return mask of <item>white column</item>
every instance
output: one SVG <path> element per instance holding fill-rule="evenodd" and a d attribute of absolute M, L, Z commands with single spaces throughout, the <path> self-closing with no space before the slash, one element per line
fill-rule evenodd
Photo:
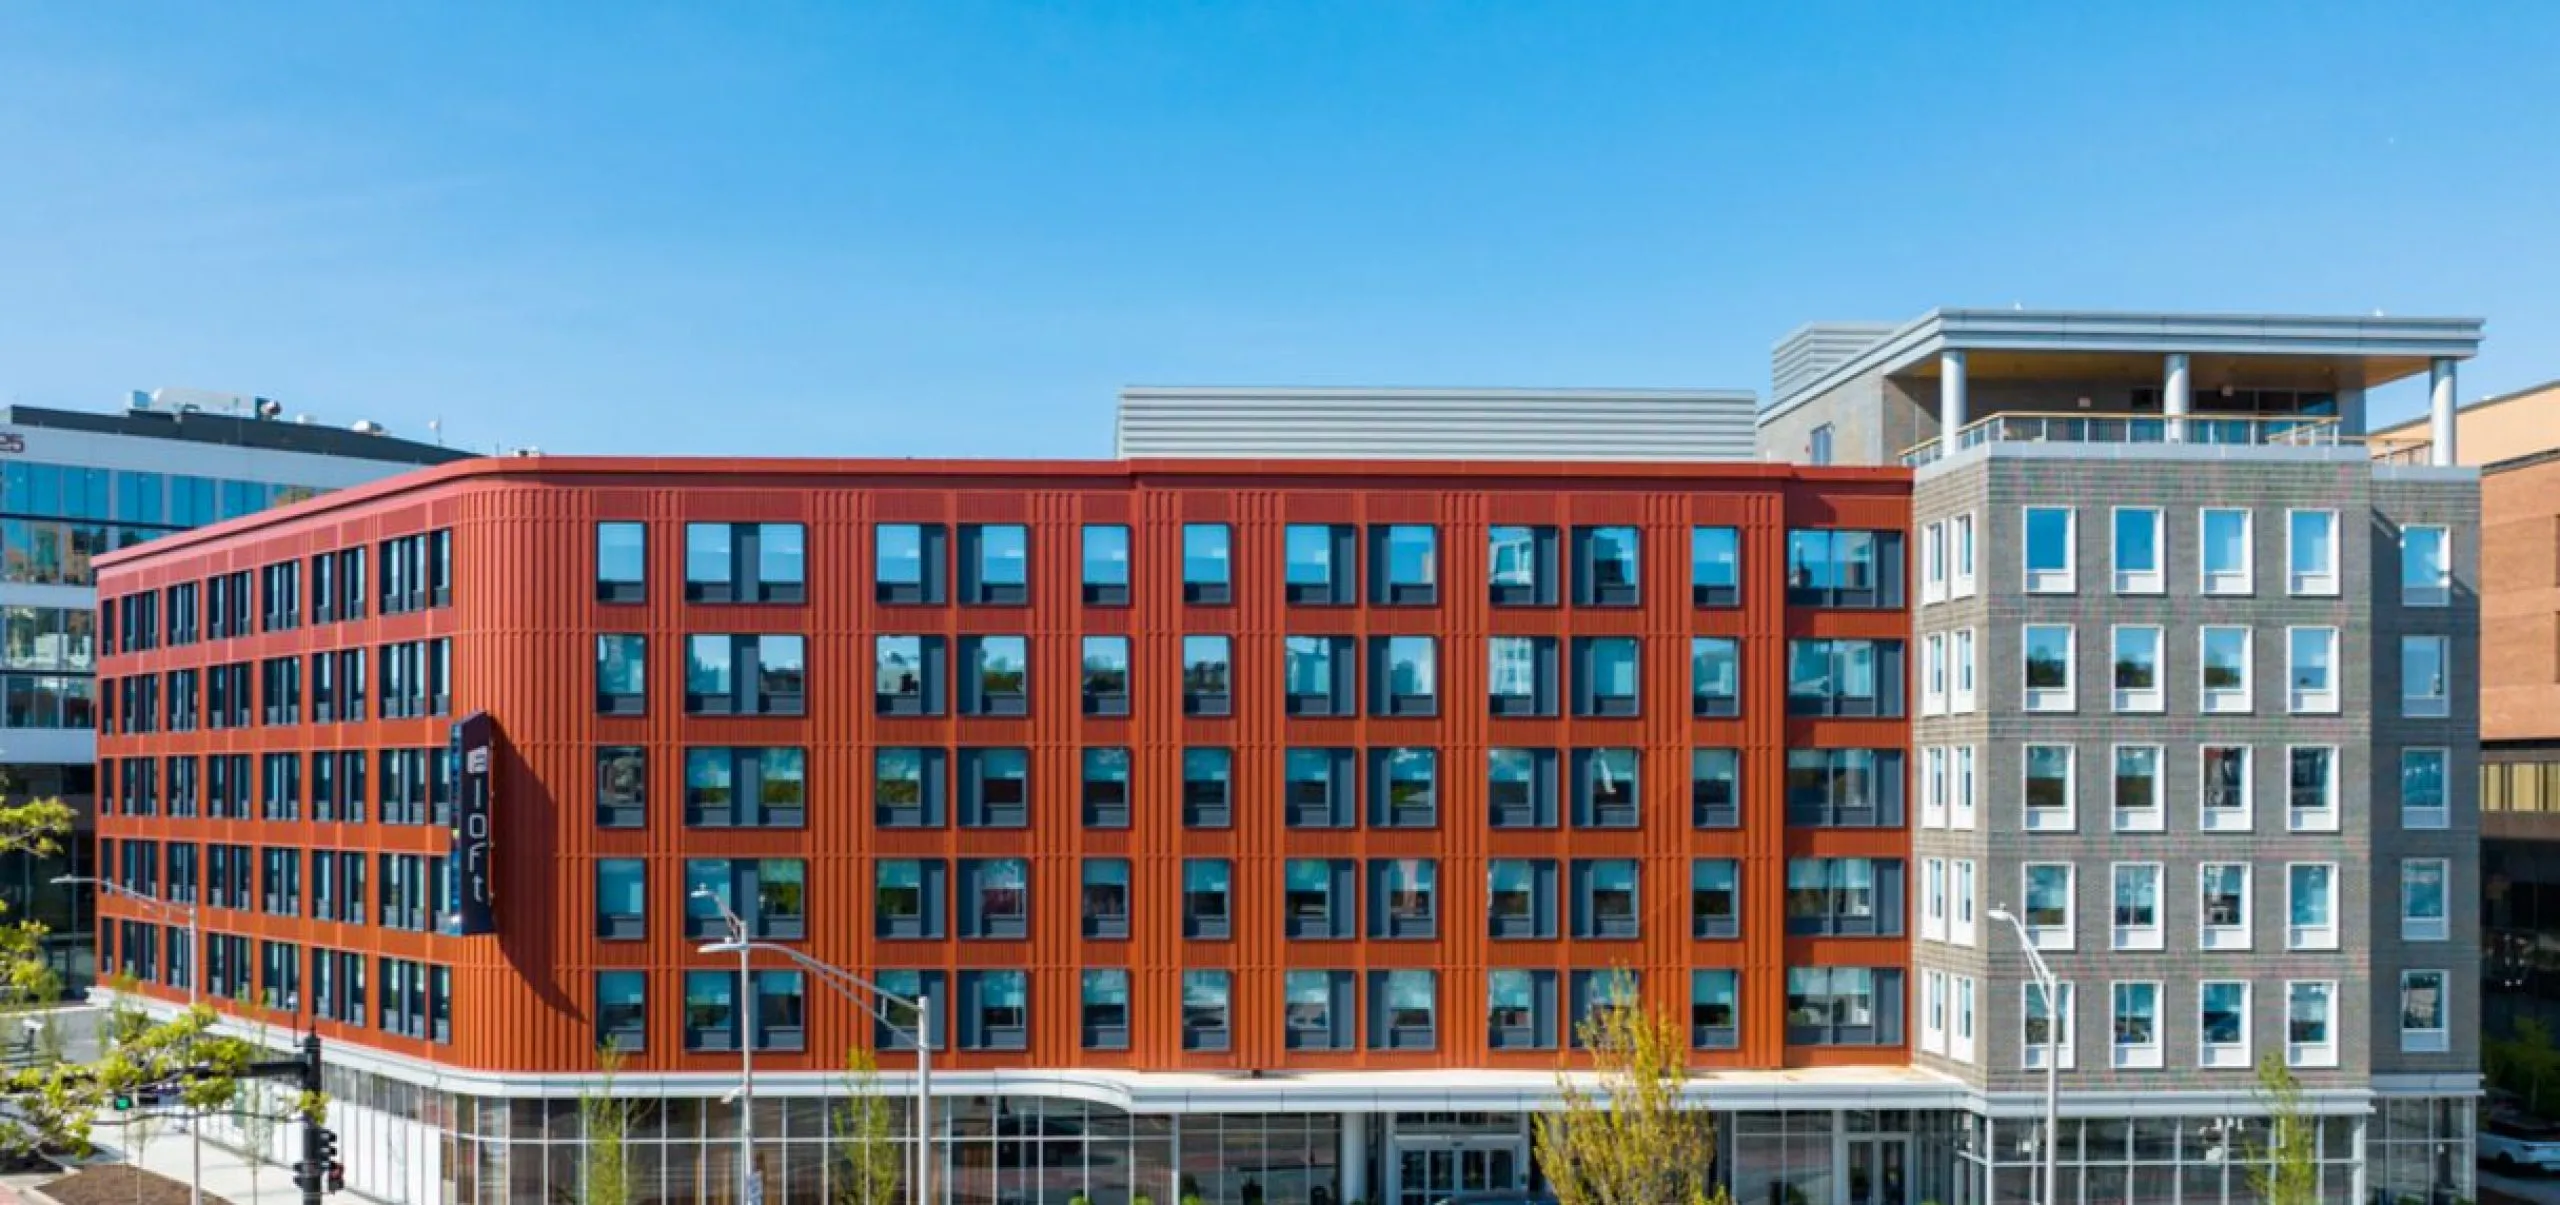
<path fill-rule="evenodd" d="M 1368 1180 L 1368 1130 L 1369 1114 L 1348 1112 L 1341 1115 L 1339 1141 L 1340 1194 L 1337 1200 L 1343 1204 L 1370 1199 Z"/>
<path fill-rule="evenodd" d="M 2432 444 L 2431 463 L 2440 467 L 2458 464 L 2455 415 L 2456 363 L 2448 357 L 2432 360 L 2430 376 L 2430 420 Z"/>
<path fill-rule="evenodd" d="M 1940 416 L 1941 426 L 1941 455 L 1954 452 L 1957 433 L 1969 423 L 1967 368 L 1966 352 L 1959 350 L 1946 350 L 1941 352 L 1941 397 Z"/>
<path fill-rule="evenodd" d="M 2189 355 L 2185 353 L 2170 353 L 2165 356 L 2165 372 L 2163 396 L 2165 415 L 2167 419 L 2166 438 L 2169 442 L 2184 442 L 2186 438 L 2186 417 L 2191 411 L 2192 387 Z"/>

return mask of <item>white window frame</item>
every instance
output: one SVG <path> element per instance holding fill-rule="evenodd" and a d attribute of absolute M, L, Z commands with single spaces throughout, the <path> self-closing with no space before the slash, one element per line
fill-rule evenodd
<path fill-rule="evenodd" d="M 2069 862 L 2030 862 L 2021 864 L 2019 917 L 2023 921 L 2030 940 L 2039 951 L 2069 951 L 2073 949 L 2076 929 L 2076 865 Z M 2065 913 L 2059 926 L 2037 924 L 2031 918 L 2032 885 L 2038 870 L 2058 870 L 2063 875 Z"/>
<path fill-rule="evenodd" d="M 1952 909 L 1949 932 L 1950 944 L 1971 948 L 1977 945 L 1977 863 L 1972 859 L 1958 859 L 1951 862 L 1951 885 Z"/>
<path fill-rule="evenodd" d="M 2244 1070 L 2252 1066 L 2253 1009 L 2252 986 L 2248 980 L 2208 979 L 2198 981 L 2196 988 L 2196 1029 L 2198 1066 L 2205 1069 Z M 2238 1015 L 2241 1023 L 2239 1041 L 2232 1043 L 2210 1043 L 2205 1040 L 2204 1023 L 2204 1005 L 2207 988 L 2237 986 L 2240 996 Z"/>
<path fill-rule="evenodd" d="M 2454 789 L 2450 748 L 2443 746 L 2411 746 L 2400 749 L 2400 823 L 2404 830 L 2423 831 L 2442 830 L 2450 827 L 2451 798 Z M 2431 755 L 2439 762 L 2438 776 L 2445 801 L 2433 808 L 2413 808 L 2407 803 L 2405 785 L 2409 772 L 2409 760 L 2412 755 Z"/>
<path fill-rule="evenodd" d="M 2246 625 L 2203 625 L 2198 628 L 2197 662 L 2199 711 L 2205 714 L 2250 714 L 2253 709 L 2254 629 Z M 2207 676 L 2211 662 L 2207 651 L 2214 633 L 2240 633 L 2239 684 L 2235 687 L 2216 688 L 2208 685 Z"/>
<path fill-rule="evenodd" d="M 2076 569 L 2077 514 L 2075 507 L 2038 505 L 2021 507 L 2020 547 L 2021 551 L 2022 592 L 2027 594 L 2066 595 L 2076 593 Z M 2039 511 L 2060 511 L 2065 517 L 2064 563 L 2057 569 L 2037 569 L 2032 562 L 2032 516 Z"/>
<path fill-rule="evenodd" d="M 2339 512 L 2332 509 L 2287 509 L 2286 516 L 2286 552 L 2285 569 L 2289 595 L 2300 597 L 2335 597 L 2340 594 L 2341 570 L 2341 545 Z M 2327 522 L 2326 551 L 2326 572 L 2302 573 L 2295 569 L 2297 519 L 2307 515 L 2324 516 Z"/>
<path fill-rule="evenodd" d="M 1948 938 L 1948 864 L 1944 858 L 1933 857 L 1922 859 L 1922 892 L 1921 935 L 1924 940 L 1945 943 Z"/>
<path fill-rule="evenodd" d="M 2254 919 L 2254 866 L 2247 862 L 2201 862 L 2197 864 L 2198 949 L 2209 952 L 2248 952 L 2251 948 L 2251 930 Z M 2208 869 L 2236 868 L 2240 872 L 2239 915 L 2236 924 L 2218 925 L 2209 922 L 2205 908 Z"/>
<path fill-rule="evenodd" d="M 2059 1047 L 2053 1051 L 2061 1070 L 2073 1069 L 2076 1062 L 2076 994 L 2071 981 L 2057 981 L 2051 1005 L 2055 1020 L 2054 1032 Z M 2019 1036 L 2022 1068 L 2028 1070 L 2043 1070 L 2046 1065 L 2047 1048 L 2045 1043 L 2034 1041 L 2027 1034 L 2031 1005 L 2040 998 L 2040 985 L 2031 978 L 2020 982 Z"/>
<path fill-rule="evenodd" d="M 2399 911 L 2401 940 L 2405 942 L 2443 942 L 2450 940 L 2450 913 L 2453 906 L 2453 878 L 2451 860 L 2444 858 L 2405 858 L 2400 861 Z M 2433 866 L 2438 873 L 2440 886 L 2439 896 L 2445 914 L 2430 918 L 2412 916 L 2411 873 L 2424 866 Z"/>
<path fill-rule="evenodd" d="M 2032 833 L 2068 833 L 2076 831 L 2077 771 L 2076 746 L 2068 743 L 2034 742 L 2020 745 L 2021 831 Z M 2033 763 L 2030 751 L 2039 748 L 2059 748 L 2065 752 L 2064 803 L 2058 815 L 2047 809 L 2039 809 L 2030 804 L 2028 787 Z"/>
<path fill-rule="evenodd" d="M 2342 749 L 2331 745 L 2295 745 L 2286 747 L 2285 773 L 2285 797 L 2288 831 L 2299 832 L 2332 833 L 2341 831 Z M 2306 750 L 2326 751 L 2328 772 L 2321 808 L 2297 808 L 2294 803 L 2293 763 L 2295 753 Z"/>
<path fill-rule="evenodd" d="M 2288 862 L 2285 867 L 2285 911 L 2286 949 L 2296 951 L 2333 951 L 2339 949 L 2339 923 L 2341 899 L 2338 864 L 2331 862 Z M 2325 925 L 2308 926 L 2297 924 L 2295 905 L 2297 890 L 2295 871 L 2315 868 L 2327 871 Z"/>
<path fill-rule="evenodd" d="M 1968 714 L 1976 710 L 1976 642 L 1974 629 L 1967 627 L 1950 633 L 1950 674 L 1949 713 L 1954 714 Z"/>
<path fill-rule="evenodd" d="M 2107 785 L 2113 832 L 2161 832 L 2166 830 L 2166 763 L 2165 746 L 2139 743 L 2119 743 L 2111 747 L 2110 773 Z M 2124 777 L 2121 771 L 2123 753 L 2129 750 L 2146 750 L 2151 753 L 2152 805 L 2146 809 L 2127 809 L 2117 803 L 2115 790 L 2117 782 Z"/>
<path fill-rule="evenodd" d="M 2328 980 L 2286 980 L 2285 985 L 2284 1029 L 2287 1066 L 2303 1068 L 2333 1068 L 2338 1064 L 2339 996 L 2336 982 Z M 2293 1040 L 2291 1026 L 2293 1000 L 2296 993 L 2305 988 L 2318 989 L 2326 1005 L 2325 1041 L 2316 1043 L 2298 1043 Z"/>
<path fill-rule="evenodd" d="M 2199 830 L 2204 832 L 2243 833 L 2254 831 L 2256 765 L 2253 746 L 2245 744 L 2206 744 L 2198 747 L 2198 804 Z M 2204 801 L 2209 798 L 2207 772 L 2209 762 L 2206 753 L 2215 749 L 2234 749 L 2239 750 L 2243 772 L 2240 777 L 2240 804 L 2236 809 L 2208 807 Z"/>
<path fill-rule="evenodd" d="M 1923 605 L 1944 602 L 1948 596 L 1948 585 L 1946 535 L 1946 522 L 1941 520 L 1927 523 L 1922 528 L 1922 561 L 1923 565 L 1921 599 Z"/>
<path fill-rule="evenodd" d="M 2167 546 L 2163 511 L 2156 507 L 2114 507 L 2110 519 L 2110 556 L 2114 593 L 2121 595 L 2157 595 L 2165 592 Z M 2121 539 L 2123 521 L 2129 515 L 2149 515 L 2154 563 L 2149 569 L 2127 569 L 2124 564 L 2124 551 Z"/>
<path fill-rule="evenodd" d="M 1951 749 L 1950 768 L 1951 781 L 1950 828 L 1959 831 L 1975 831 L 1977 824 L 1977 746 L 1965 745 Z"/>
<path fill-rule="evenodd" d="M 2199 593 L 2208 597 L 2247 597 L 2254 593 L 2254 514 L 2249 508 L 2205 507 L 2198 511 L 2198 573 Z M 2241 518 L 2241 534 L 2242 562 L 2238 570 L 2217 573 L 2211 568 L 2209 557 L 2211 515 L 2238 514 Z"/>
<path fill-rule="evenodd" d="M 2157 714 L 2165 711 L 2165 630 L 2161 625 L 2119 624 L 2111 629 L 2110 655 L 2107 664 L 2108 680 L 2114 712 L 2132 714 Z M 2153 684 L 2149 689 L 2116 687 L 2115 668 L 2123 660 L 2127 633 L 2150 633 Z"/>
<path fill-rule="evenodd" d="M 2161 982 L 2154 980 L 2116 980 L 2109 983 L 2110 1016 L 2108 1033 L 2112 1068 L 2119 1070 L 2151 1070 L 2163 1067 L 2163 1035 L 2162 1015 L 2165 996 Z M 2117 1040 L 2118 1023 L 2123 1017 L 2120 998 L 2125 988 L 2149 988 L 2151 1002 L 2151 1037 L 2150 1042 L 2130 1045 Z"/>
<path fill-rule="evenodd" d="M 1923 749 L 1923 767 L 1921 777 L 1921 827 L 1925 829 L 1945 829 L 1948 825 L 1948 776 L 1949 750 L 1943 746 L 1928 746 Z"/>
<path fill-rule="evenodd" d="M 2157 951 L 2165 948 L 2165 867 L 2160 862 L 2117 862 L 2110 865 L 2108 912 L 2111 935 L 2110 949 L 2120 951 Z M 2144 871 L 2149 879 L 2152 898 L 2152 919 L 2149 925 L 2119 924 L 2115 909 L 2121 894 L 2121 885 L 2128 871 Z"/>
<path fill-rule="evenodd" d="M 2406 718 L 2444 718 L 2450 715 L 2450 699 L 2453 693 L 2452 641 L 2449 635 L 2403 635 L 2401 639 L 2401 714 Z M 2406 670 L 2409 644 L 2417 641 L 2431 641 L 2439 646 L 2438 662 L 2444 680 L 2442 690 L 2432 695 L 2412 695 Z"/>
<path fill-rule="evenodd" d="M 1946 649 L 1947 637 L 1945 633 L 1932 632 L 1924 635 L 1922 651 L 1922 686 L 1920 712 L 1923 716 L 1946 715 L 1948 702 Z"/>
<path fill-rule="evenodd" d="M 2451 997 L 2453 978 L 2448 971 L 2426 968 L 2414 968 L 2401 971 L 2399 996 L 2395 1000 L 2400 1017 L 2400 1050 L 2404 1053 L 2443 1053 L 2449 1050 L 2449 1020 L 2452 1014 Z M 2441 1026 L 2431 1029 L 2412 1029 L 2407 1026 L 2408 1014 L 2405 1000 L 2414 976 L 2433 976 L 2437 982 L 2439 995 L 2437 1011 Z"/>
<path fill-rule="evenodd" d="M 2449 606 L 2455 553 L 2450 526 L 2439 524 L 2409 524 L 2402 526 L 2398 543 L 2402 606 L 2408 608 L 2439 608 Z M 2414 531 L 2432 531 L 2438 533 L 2442 560 L 2434 568 L 2435 585 L 2411 586 L 2408 580 L 2409 533 Z"/>
<path fill-rule="evenodd" d="M 1922 1016 L 1920 1049 L 1925 1053 L 1944 1056 L 1947 1052 L 1946 1033 L 1946 972 L 1925 968 L 1921 973 L 1922 989 Z"/>
<path fill-rule="evenodd" d="M 2333 626 L 2304 625 L 2286 627 L 2286 687 L 2289 711 L 2293 714 L 2338 714 L 2340 707 L 2339 630 Z M 2327 647 L 2327 686 L 2323 689 L 2311 689 L 2302 685 L 2297 640 L 2305 634 L 2325 634 Z"/>
<path fill-rule="evenodd" d="M 1973 976 L 1953 976 L 1954 1013 L 1950 1036 L 1950 1059 L 1968 1064 L 1978 1062 L 1978 1042 L 1977 981 Z"/>
<path fill-rule="evenodd" d="M 1977 525 L 1975 513 L 1969 511 L 1949 518 L 1949 599 L 1971 598 L 1977 591 Z"/>
<path fill-rule="evenodd" d="M 2020 627 L 2020 696 L 2024 711 L 2047 713 L 2068 713 L 2076 710 L 2076 624 L 2030 623 Z M 2028 676 L 2032 665 L 2029 653 L 2035 634 L 2041 631 L 2047 633 L 2058 631 L 2064 638 L 2063 653 L 2064 681 L 2060 687 L 2037 688 L 2030 685 Z"/>

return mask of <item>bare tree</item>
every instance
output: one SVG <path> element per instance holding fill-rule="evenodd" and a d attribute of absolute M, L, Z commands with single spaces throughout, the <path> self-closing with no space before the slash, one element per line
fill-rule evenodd
<path fill-rule="evenodd" d="M 846 1100 L 834 1112 L 837 1154 L 833 1196 L 840 1205 L 894 1205 L 904 1157 L 895 1133 L 894 1108 L 879 1090 L 877 1057 L 872 1050 L 857 1046 L 849 1049 L 842 1079 Z"/>
<path fill-rule="evenodd" d="M 633 1198 L 630 1177 L 629 1136 L 637 1105 L 618 1094 L 617 1080 L 627 1058 L 609 1037 L 596 1054 L 600 1075 L 596 1089 L 580 1097 L 580 1113 L 585 1127 L 581 1149 L 581 1200 L 586 1205 L 629 1205 Z"/>

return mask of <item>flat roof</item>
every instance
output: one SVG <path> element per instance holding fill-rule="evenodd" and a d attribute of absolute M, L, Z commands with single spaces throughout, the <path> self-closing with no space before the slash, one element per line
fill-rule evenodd
<path fill-rule="evenodd" d="M 246 418 L 203 411 L 133 410 L 111 413 L 15 405 L 0 407 L 0 423 L 36 428 L 228 446 L 400 464 L 437 465 L 473 457 L 469 451 L 325 425 L 277 419 Z"/>
<path fill-rule="evenodd" d="M 1760 416 L 1763 423 L 1854 377 L 1878 370 L 1891 374 L 1932 362 L 1942 350 L 2018 353 L 2019 360 L 2050 355 L 2160 355 L 2180 351 L 2232 360 L 2287 359 L 2328 363 L 2353 361 L 2353 383 L 2368 387 L 2423 371 L 2431 359 L 2475 356 L 2484 322 L 2468 317 L 2337 316 L 2174 312 L 1939 308 L 1901 326 L 1865 350 L 1773 399 Z"/>

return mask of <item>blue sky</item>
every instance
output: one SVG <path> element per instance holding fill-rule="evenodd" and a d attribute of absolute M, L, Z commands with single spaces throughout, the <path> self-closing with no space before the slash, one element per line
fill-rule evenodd
<path fill-rule="evenodd" d="M 1810 318 L 1905 318 L 1935 304 L 2476 314 L 2492 324 L 2466 398 L 2560 376 L 2560 5 L 2146 4 L 1094 4 L 102 5 L 0 0 L 0 397 L 37 404 L 106 406 L 134 387 L 190 385 L 263 393 L 338 422 L 368 416 L 415 435 L 438 416 L 455 443 L 558 451 L 1107 456 L 1113 393 L 1123 383 L 1506 384 L 1766 387 L 1768 345 Z"/>

